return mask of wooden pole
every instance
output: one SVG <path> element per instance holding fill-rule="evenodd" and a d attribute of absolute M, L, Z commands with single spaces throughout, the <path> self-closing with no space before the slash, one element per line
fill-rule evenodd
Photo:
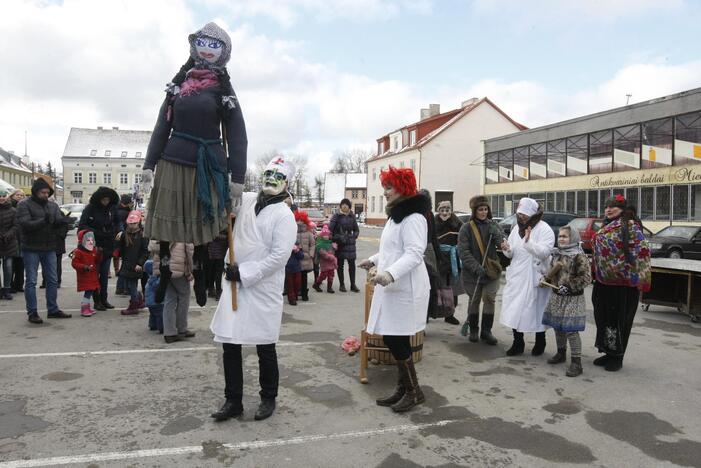
<path fill-rule="evenodd" d="M 232 216 L 228 214 L 228 235 L 229 257 L 229 264 L 232 265 L 235 263 L 234 245 L 234 237 L 233 226 L 234 222 Z M 231 281 L 231 290 L 232 310 L 237 312 L 237 292 L 236 281 Z"/>

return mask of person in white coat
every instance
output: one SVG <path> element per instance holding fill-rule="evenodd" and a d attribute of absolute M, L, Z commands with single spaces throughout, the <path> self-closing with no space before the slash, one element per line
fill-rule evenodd
<path fill-rule="evenodd" d="M 430 200 L 425 196 L 417 193 L 415 177 L 413 171 L 407 168 L 396 169 L 390 166 L 388 170 L 381 172 L 380 177 L 387 203 L 388 220 L 381 235 L 379 252 L 358 265 L 367 270 L 376 267 L 376 274 L 369 279 L 375 286 L 367 327 L 367 333 L 383 335 L 383 339 L 397 363 L 399 376 L 395 391 L 391 396 L 375 400 L 379 406 L 390 406 L 396 412 L 407 411 L 426 400 L 418 384 L 409 338 L 425 328 L 430 286 L 428 274 L 423 260 L 428 238 L 428 223 L 424 214 L 431 211 Z"/>
<path fill-rule="evenodd" d="M 226 401 L 220 410 L 211 415 L 216 421 L 222 421 L 242 414 L 243 375 L 241 345 L 256 345 L 259 361 L 261 402 L 254 417 L 256 421 L 272 416 L 278 391 L 279 375 L 276 350 L 276 344 L 279 339 L 283 307 L 282 291 L 285 277 L 285 266 L 296 240 L 297 228 L 292 211 L 284 201 L 290 196 L 287 191 L 288 181 L 294 178 L 294 167 L 281 157 L 276 157 L 268 165 L 263 174 L 263 190 L 258 194 L 245 192 L 239 207 L 235 208 L 234 247 L 236 263 L 226 265 L 225 284 L 215 313 L 210 326 L 215 342 L 222 343 Z M 235 282 L 237 289 L 237 311 L 232 310 L 231 282 Z"/>
<path fill-rule="evenodd" d="M 502 246 L 503 252 L 512 261 L 506 271 L 506 282 L 502 296 L 502 307 L 500 317 L 500 323 L 513 329 L 513 344 L 506 354 L 510 356 L 523 354 L 525 345 L 523 332 L 536 332 L 536 341 L 531 354 L 537 356 L 542 355 L 546 347 L 545 331 L 547 327 L 542 324 L 542 317 L 551 293 L 550 288 L 539 288 L 539 282 L 548 269 L 550 254 L 555 242 L 554 232 L 546 222 L 542 220 L 543 208 L 533 199 L 524 197 L 519 202 L 517 210 L 517 224 L 513 226 L 506 244 Z"/>

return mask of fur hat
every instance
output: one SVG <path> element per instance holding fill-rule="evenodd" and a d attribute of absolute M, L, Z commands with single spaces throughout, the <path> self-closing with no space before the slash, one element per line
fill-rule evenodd
<path fill-rule="evenodd" d="M 380 181 L 383 186 L 390 185 L 403 196 L 407 197 L 417 195 L 417 184 L 413 170 L 409 168 L 395 168 L 390 165 L 386 171 L 380 171 Z"/>
<path fill-rule="evenodd" d="M 492 217 L 491 207 L 490 206 L 487 197 L 480 195 L 478 195 L 471 198 L 469 202 L 469 206 L 472 212 L 472 218 L 476 218 L 477 209 L 483 206 L 486 206 L 488 210 L 488 214 L 487 216 L 490 220 Z"/>

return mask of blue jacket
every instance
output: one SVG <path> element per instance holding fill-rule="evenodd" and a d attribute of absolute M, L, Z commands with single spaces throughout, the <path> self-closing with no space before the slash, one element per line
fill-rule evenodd
<path fill-rule="evenodd" d="M 163 304 L 157 304 L 155 300 L 156 289 L 157 289 L 159 283 L 160 277 L 153 275 L 153 260 L 148 260 L 144 265 L 144 270 L 149 277 L 146 284 L 145 289 L 145 303 L 147 307 L 159 306 L 163 307 Z"/>
<path fill-rule="evenodd" d="M 303 271 L 301 267 L 301 262 L 304 257 L 304 253 L 301 248 L 296 252 L 292 252 L 290 257 L 286 265 L 285 270 L 288 273 L 295 273 Z"/>

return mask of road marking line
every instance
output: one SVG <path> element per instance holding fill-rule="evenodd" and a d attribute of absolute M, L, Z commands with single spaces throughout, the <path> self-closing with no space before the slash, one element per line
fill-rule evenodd
<path fill-rule="evenodd" d="M 188 308 L 191 310 L 215 310 L 217 306 L 206 306 L 192 305 Z M 22 313 L 25 314 L 28 312 L 25 310 L 0 310 L 0 314 Z M 66 312 L 78 312 L 81 310 L 78 308 L 71 309 L 60 309 Z M 98 311 L 104 313 L 109 313 L 109 311 Z"/>
<path fill-rule="evenodd" d="M 92 351 L 59 352 L 49 353 L 8 354 L 0 354 L 0 359 L 30 358 L 37 357 L 84 357 L 104 355 L 136 354 L 145 353 L 163 353 L 218 350 L 222 348 L 216 346 L 197 346 L 199 347 L 176 348 L 150 348 L 138 349 L 116 350 Z M 277 343 L 277 347 L 285 347 L 308 346 L 323 344 L 338 344 L 333 341 L 315 341 L 313 342 L 281 342 Z"/>
<path fill-rule="evenodd" d="M 20 468 L 54 466 L 60 465 L 92 463 L 104 461 L 113 461 L 166 456 L 196 454 L 203 453 L 203 447 L 199 445 L 156 449 L 150 449 L 131 451 L 96 453 L 79 455 L 25 460 L 17 460 L 0 463 L 0 468 Z M 450 424 L 465 421 L 456 419 L 444 420 L 431 423 L 398 425 L 385 428 L 360 431 L 353 431 L 330 434 L 321 434 L 281 439 L 225 444 L 221 445 L 228 450 L 245 450 L 294 445 L 299 445 L 313 442 L 360 438 L 370 436 L 402 432 L 414 432 L 424 429 L 443 426 Z"/>

